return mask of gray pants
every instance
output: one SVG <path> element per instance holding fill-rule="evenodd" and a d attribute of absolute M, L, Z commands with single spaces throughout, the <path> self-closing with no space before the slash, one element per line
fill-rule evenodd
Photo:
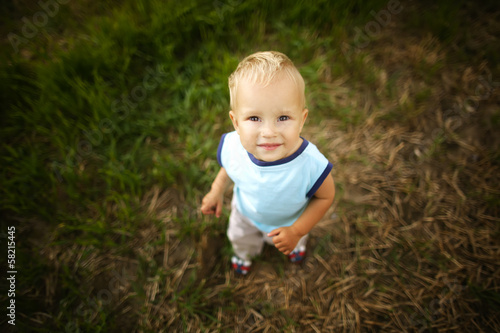
<path fill-rule="evenodd" d="M 271 237 L 269 237 L 264 233 L 255 227 L 255 225 L 246 217 L 240 213 L 236 207 L 234 197 L 231 206 L 231 211 L 227 233 L 227 235 L 232 245 L 235 255 L 244 260 L 250 260 L 261 253 L 265 242 L 274 246 L 274 244 Z M 304 235 L 299 241 L 295 249 L 296 251 L 301 247 L 305 247 L 307 241 L 308 235 Z"/>

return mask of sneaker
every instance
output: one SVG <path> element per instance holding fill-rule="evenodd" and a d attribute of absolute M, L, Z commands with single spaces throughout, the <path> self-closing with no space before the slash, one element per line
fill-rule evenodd
<path fill-rule="evenodd" d="M 302 246 L 297 249 L 294 249 L 288 256 L 290 262 L 295 263 L 301 263 L 305 256 L 305 246 Z"/>
<path fill-rule="evenodd" d="M 233 256 L 231 260 L 233 270 L 237 273 L 242 275 L 246 275 L 249 271 L 251 266 L 251 262 L 247 260 L 240 259 L 239 257 L 235 256 Z"/>

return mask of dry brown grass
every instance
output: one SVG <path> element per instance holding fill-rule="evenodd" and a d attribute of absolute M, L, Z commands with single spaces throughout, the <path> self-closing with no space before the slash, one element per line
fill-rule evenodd
<path fill-rule="evenodd" d="M 316 142 L 324 142 L 323 149 L 335 163 L 333 174 L 339 191 L 334 206 L 312 232 L 308 258 L 300 267 L 287 263 L 276 250 L 269 247 L 246 278 L 236 277 L 228 270 L 227 255 L 221 253 L 221 242 L 227 243 L 222 234 L 206 235 L 186 245 L 172 238 L 162 254 L 170 258 L 177 256 L 177 271 L 165 281 L 147 281 L 146 290 L 162 297 L 153 304 L 147 304 L 141 320 L 153 331 L 204 331 L 204 322 L 209 331 L 248 332 L 309 332 L 430 331 L 491 332 L 500 330 L 499 307 L 500 257 L 498 196 L 500 192 L 498 162 L 493 157 L 500 137 L 494 127 L 484 122 L 499 102 L 497 89 L 479 103 L 479 107 L 466 114 L 451 114 L 442 108 L 452 99 L 463 103 L 479 81 L 481 70 L 444 68 L 440 80 L 430 82 L 409 72 L 395 84 L 396 99 L 382 98 L 388 72 L 429 57 L 435 59 L 444 56 L 436 40 L 409 39 L 400 45 L 384 44 L 383 38 L 374 47 L 386 61 L 367 60 L 380 69 L 379 88 L 375 94 L 354 94 L 355 98 L 345 99 L 346 90 L 357 88 L 345 85 L 341 79 L 330 84 L 331 91 L 340 107 L 348 107 L 362 115 L 360 123 L 346 126 L 341 120 L 330 119 L 306 130 L 305 136 Z M 202 311 L 187 315 L 185 305 L 189 298 L 186 293 L 179 297 L 175 294 L 184 287 L 190 270 L 198 271 L 196 282 L 191 285 L 191 291 L 198 294 L 198 309 L 213 315 L 216 325 Z M 415 100 L 415 95 L 427 87 L 430 92 L 428 98 L 419 102 L 415 111 L 403 119 L 390 117 L 391 111 Z M 166 269 L 174 263 L 166 259 Z M 446 92 L 452 90 L 456 92 L 452 97 Z M 203 288 L 195 290 L 198 282 Z"/>

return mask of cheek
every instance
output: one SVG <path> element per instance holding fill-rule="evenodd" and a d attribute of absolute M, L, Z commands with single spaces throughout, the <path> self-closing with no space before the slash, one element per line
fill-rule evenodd
<path fill-rule="evenodd" d="M 277 127 L 284 135 L 291 136 L 295 135 L 299 133 L 300 133 L 300 124 L 296 123 L 288 123 L 284 122 L 278 124 Z"/>
<path fill-rule="evenodd" d="M 242 123 L 240 127 L 241 131 L 249 135 L 253 135 L 253 134 L 257 133 L 258 129 L 258 123 L 250 122 L 244 122 L 246 123 Z"/>
<path fill-rule="evenodd" d="M 242 141 L 247 141 L 252 140 L 252 139 L 255 135 L 256 131 L 257 132 L 254 126 L 250 126 L 246 125 L 247 126 L 240 126 L 239 131 L 240 136 Z"/>

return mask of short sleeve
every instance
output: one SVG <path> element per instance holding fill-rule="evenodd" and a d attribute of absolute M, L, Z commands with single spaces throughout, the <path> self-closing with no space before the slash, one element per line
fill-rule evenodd
<path fill-rule="evenodd" d="M 222 167 L 223 167 L 222 160 L 222 150 L 224 143 L 225 138 L 227 133 L 224 133 L 221 137 L 218 147 L 217 152 L 217 158 L 218 164 Z"/>
<path fill-rule="evenodd" d="M 324 169 L 323 171 L 310 190 L 307 192 L 306 197 L 311 198 L 312 198 L 318 189 L 320 188 L 324 181 L 330 173 L 333 167 L 332 163 L 331 163 L 327 161 L 327 165 Z"/>

